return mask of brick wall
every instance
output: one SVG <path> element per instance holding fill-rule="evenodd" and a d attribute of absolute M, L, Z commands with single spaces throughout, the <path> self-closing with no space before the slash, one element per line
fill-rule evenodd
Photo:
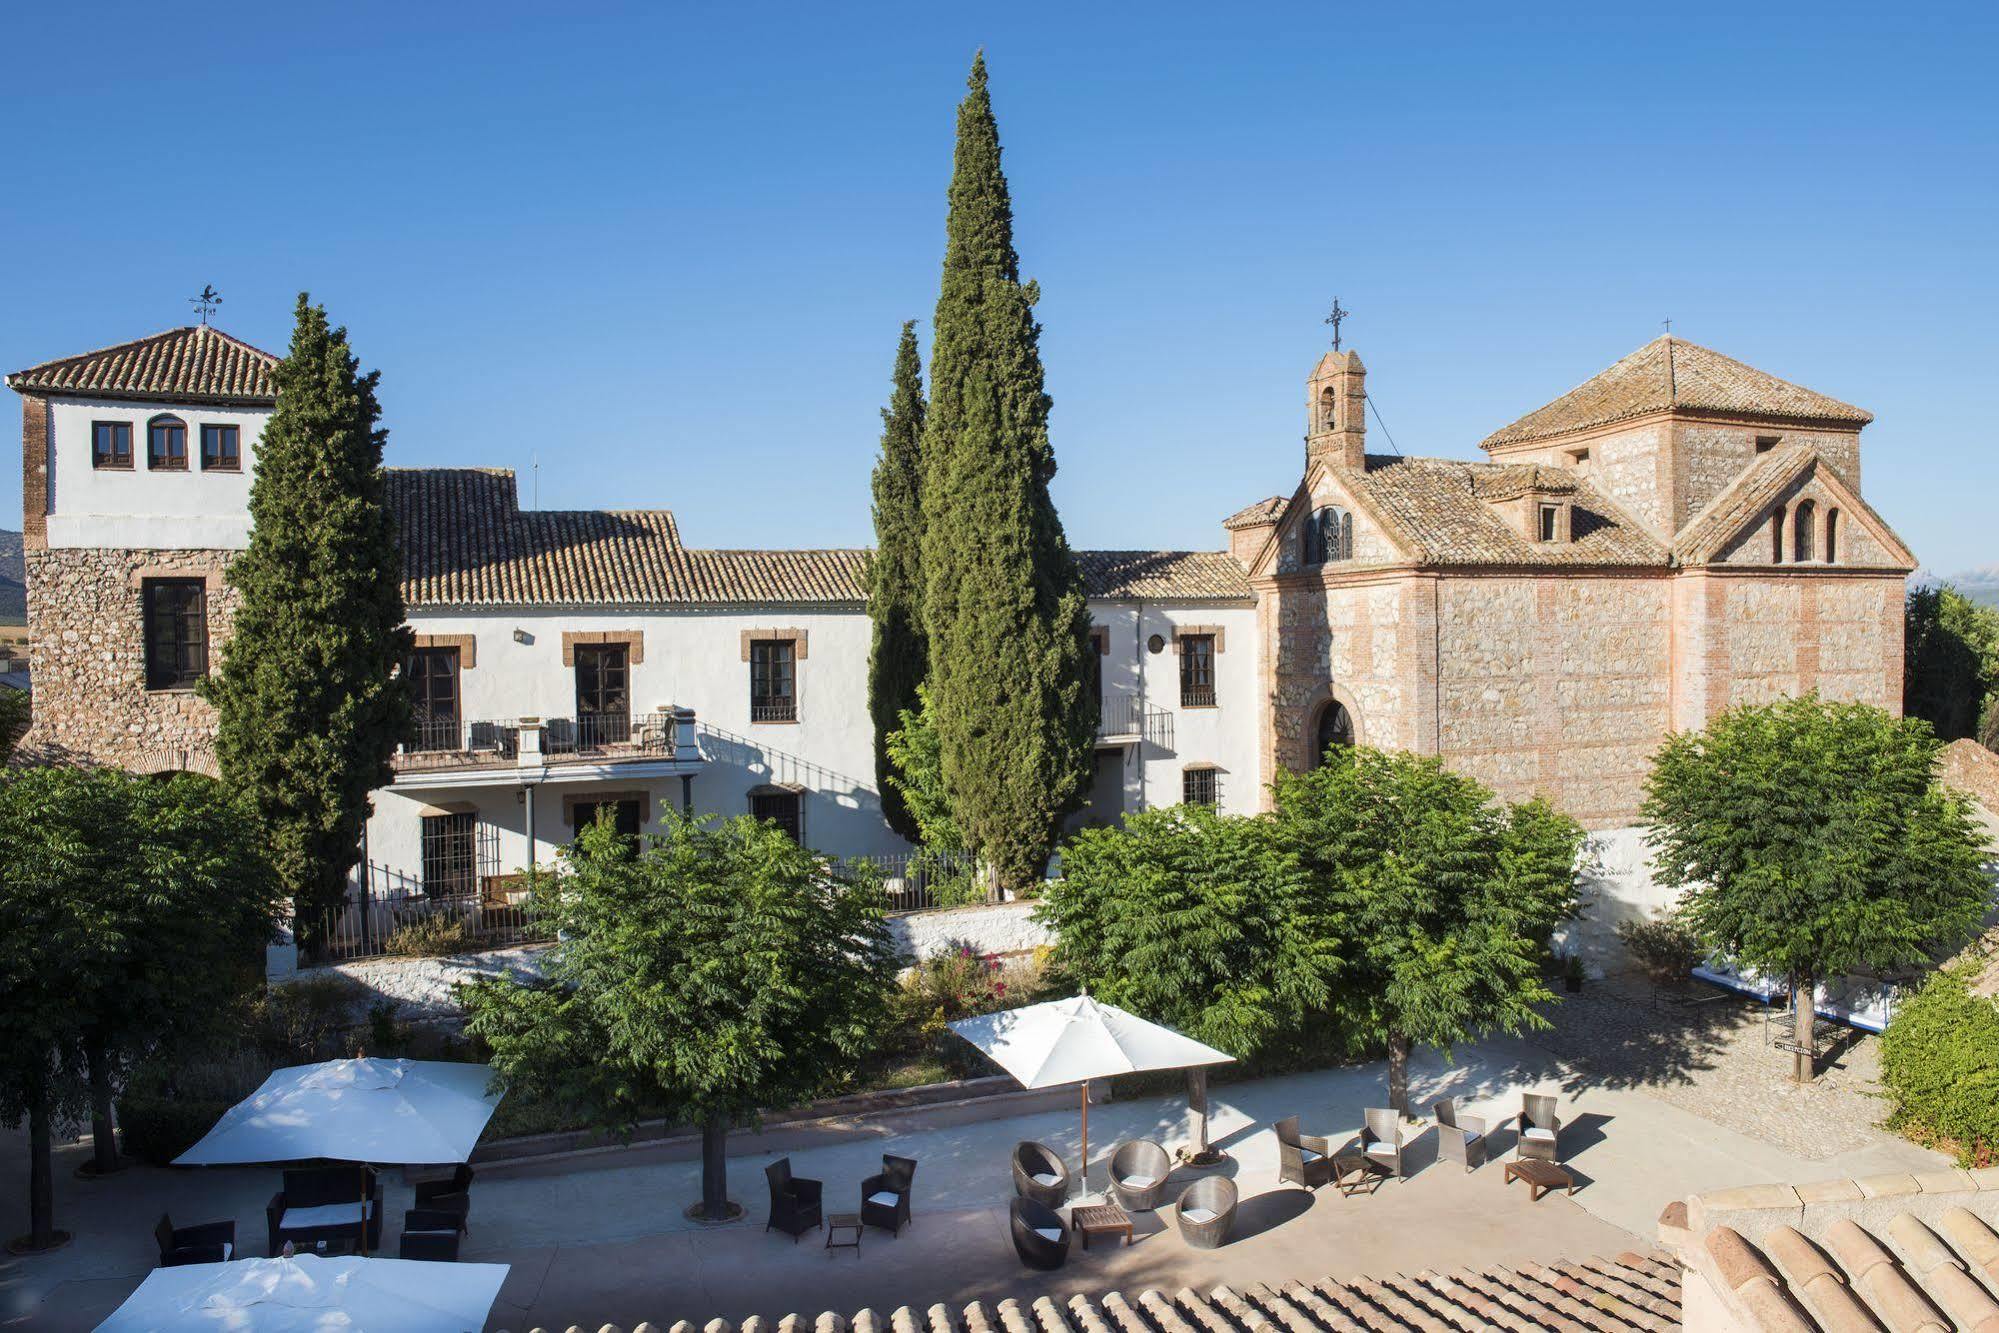
<path fill-rule="evenodd" d="M 34 721 L 21 746 L 23 756 L 58 762 L 88 761 L 146 772 L 180 769 L 214 773 L 214 709 L 190 690 L 150 691 L 146 688 L 141 578 L 205 576 L 208 585 L 209 667 L 216 670 L 238 598 L 223 576 L 233 552 L 205 550 L 133 551 L 41 548 L 26 551 L 29 623 L 36 647 Z"/>

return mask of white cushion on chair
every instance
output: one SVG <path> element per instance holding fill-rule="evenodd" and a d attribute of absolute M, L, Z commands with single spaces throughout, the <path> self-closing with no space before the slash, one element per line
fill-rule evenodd
<path fill-rule="evenodd" d="M 1394 1145 L 1382 1143 L 1375 1143 L 1365 1149 L 1367 1156 L 1390 1160 L 1394 1159 L 1398 1153 L 1398 1148 Z"/>
<path fill-rule="evenodd" d="M 1312 1149 L 1301 1147 L 1299 1150 L 1302 1162 L 1311 1163 L 1323 1159 L 1324 1154 Z"/>
<path fill-rule="evenodd" d="M 1149 1175 L 1138 1174 L 1125 1177 L 1121 1182 L 1125 1187 L 1133 1189 L 1143 1189 L 1148 1188 L 1158 1183 L 1158 1178 Z"/>
<path fill-rule="evenodd" d="M 1554 1130 L 1538 1127 L 1529 1127 L 1523 1131 L 1522 1137 L 1529 1140 L 1548 1142 L 1554 1142 L 1557 1138 Z"/>
<path fill-rule="evenodd" d="M 361 1206 L 356 1202 L 285 1209 L 280 1220 L 280 1230 L 296 1230 L 339 1225 L 345 1223 L 356 1223 L 360 1220 Z M 372 1219 L 375 1202 L 371 1198 L 367 1206 L 367 1214 Z"/>
<path fill-rule="evenodd" d="M 1181 1209 L 1180 1216 L 1189 1223 L 1200 1224 L 1214 1220 L 1217 1214 L 1211 1210 L 1205 1208 L 1196 1207 Z"/>
<path fill-rule="evenodd" d="M 1462 1131 L 1463 1140 L 1467 1145 L 1479 1139 L 1481 1135 L 1473 1131 L 1466 1130 Z"/>
<path fill-rule="evenodd" d="M 1052 1243 L 1060 1243 L 1063 1238 L 1062 1230 L 1055 1228 L 1036 1227 L 1034 1233 Z"/>
<path fill-rule="evenodd" d="M 1036 1184 L 1044 1186 L 1053 1186 L 1060 1183 L 1059 1177 L 1051 1173 L 1034 1173 L 1030 1178 Z"/>
<path fill-rule="evenodd" d="M 869 1196 L 865 1202 L 881 1206 L 894 1207 L 900 1202 L 900 1195 L 890 1191 L 879 1191 Z"/>

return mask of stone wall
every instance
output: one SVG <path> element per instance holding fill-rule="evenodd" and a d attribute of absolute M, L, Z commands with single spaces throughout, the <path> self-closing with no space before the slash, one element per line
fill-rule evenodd
<path fill-rule="evenodd" d="M 1995 816 L 1999 816 L 1999 757 L 1973 739 L 1960 739 L 1945 746 L 1941 776 L 1945 782 L 1965 793 Z"/>
<path fill-rule="evenodd" d="M 146 686 L 141 582 L 150 577 L 206 578 L 210 671 L 218 665 L 239 598 L 223 576 L 233 552 L 211 550 L 38 549 L 26 550 L 29 626 L 36 645 L 34 721 L 22 744 L 23 755 L 55 761 L 86 761 L 148 772 L 184 769 L 214 773 L 214 709 L 189 689 L 149 691 Z"/>
<path fill-rule="evenodd" d="M 1688 571 L 1677 577 L 1675 591 L 1676 674 L 1675 727 L 1697 729 L 1726 708 L 1817 691 L 1829 698 L 1869 703 L 1899 714 L 1902 694 L 1903 578 L 1900 573 L 1836 570 L 1736 572 L 1712 569 Z"/>

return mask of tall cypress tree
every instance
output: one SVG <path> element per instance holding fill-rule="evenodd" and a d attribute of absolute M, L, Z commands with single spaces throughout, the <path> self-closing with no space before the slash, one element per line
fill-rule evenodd
<path fill-rule="evenodd" d="M 391 754 L 409 726 L 408 690 L 397 669 L 412 645 L 400 589 L 401 562 L 386 498 L 382 459 L 387 431 L 378 428 L 377 372 L 360 374 L 344 329 L 330 329 L 324 310 L 300 294 L 290 352 L 274 371 L 278 402 L 260 441 L 249 507 L 253 525 L 249 547 L 232 563 L 228 578 L 241 597 L 220 672 L 207 683 L 219 715 L 217 753 L 224 778 L 247 793 L 262 820 L 279 883 L 293 901 L 301 933 L 309 940 L 342 900 L 347 876 L 356 861 L 371 790 L 391 781 Z"/>
<path fill-rule="evenodd" d="M 974 62 L 959 114 L 942 286 L 935 316 L 925 454 L 923 569 L 931 680 L 945 785 L 956 819 L 972 848 L 1009 888 L 1029 881 L 1043 870 L 1064 814 L 1082 803 L 1096 719 L 1085 685 L 1089 622 L 1080 577 L 1048 490 L 1056 466 L 1048 435 L 1049 402 L 1038 350 L 1037 287 L 1020 282 L 1009 195 L 982 53 Z"/>
<path fill-rule="evenodd" d="M 872 478 L 876 548 L 869 579 L 869 608 L 873 631 L 869 675 L 869 705 L 874 725 L 875 767 L 885 818 L 891 827 L 909 841 L 919 841 L 920 831 L 899 785 L 890 779 L 897 775 L 887 738 L 900 727 L 899 714 L 919 709 L 917 690 L 927 673 L 928 647 L 922 623 L 921 512 L 922 454 L 925 407 L 914 321 L 904 322 L 894 364 L 892 395 L 883 415 L 881 454 Z"/>

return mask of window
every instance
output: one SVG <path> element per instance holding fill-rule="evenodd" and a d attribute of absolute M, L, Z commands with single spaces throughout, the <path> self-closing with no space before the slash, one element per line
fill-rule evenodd
<path fill-rule="evenodd" d="M 1771 550 L 1770 555 L 1771 563 L 1776 564 L 1782 563 L 1783 555 L 1783 534 L 1786 512 L 1784 506 L 1780 505 L 1774 511 L 1771 527 Z"/>
<path fill-rule="evenodd" d="M 92 422 L 92 467 L 103 469 L 132 469 L 134 465 L 132 446 L 132 425 L 128 422 Z"/>
<path fill-rule="evenodd" d="M 1351 747 L 1354 743 L 1354 731 L 1350 714 L 1344 705 L 1335 699 L 1327 702 L 1320 711 L 1315 729 L 1315 748 L 1311 766 L 1316 767 L 1325 762 L 1331 751 L 1337 747 Z"/>
<path fill-rule="evenodd" d="M 1190 805 L 1215 806 L 1218 802 L 1219 770 L 1212 767 L 1189 767 L 1183 771 L 1183 803 Z"/>
<path fill-rule="evenodd" d="M 147 689 L 156 690 L 190 688 L 207 674 L 207 636 L 205 610 L 205 582 L 200 579 L 161 579 L 144 581 L 142 588 Z"/>
<path fill-rule="evenodd" d="M 1328 387 L 1322 391 L 1320 398 L 1320 424 L 1319 429 L 1323 432 L 1330 432 L 1337 429 L 1337 396 L 1334 388 Z"/>
<path fill-rule="evenodd" d="M 1215 636 L 1211 634 L 1190 634 L 1179 637 L 1180 661 L 1180 702 L 1182 707 L 1210 707 L 1216 704 L 1215 674 Z"/>
<path fill-rule="evenodd" d="M 412 654 L 407 672 L 411 687 L 416 738 L 412 748 L 419 751 L 453 751 L 461 748 L 459 731 L 460 657 L 457 647 L 417 648 Z"/>
<path fill-rule="evenodd" d="M 608 818 L 619 836 L 635 844 L 640 834 L 642 819 L 641 803 L 638 799 L 629 797 L 598 801 L 575 801 L 570 808 L 572 834 L 577 837 L 596 823 L 600 816 Z"/>
<path fill-rule="evenodd" d="M 1590 450 L 1586 448 L 1579 448 L 1568 452 L 1569 466 L 1579 471 L 1586 470 L 1590 459 Z"/>
<path fill-rule="evenodd" d="M 1538 540 L 1546 544 L 1557 540 L 1559 528 L 1559 506 L 1551 504 L 1541 504 L 1538 509 Z"/>
<path fill-rule="evenodd" d="M 1828 508 L 1825 522 L 1824 561 L 1829 564 L 1836 562 L 1837 555 L 1838 526 L 1840 511 L 1836 508 Z"/>
<path fill-rule="evenodd" d="M 754 818 L 778 824 L 794 841 L 802 841 L 801 794 L 795 791 L 776 789 L 766 789 L 751 792 L 749 799 L 749 812 Z"/>
<path fill-rule="evenodd" d="M 200 465 L 203 471 L 241 471 L 239 426 L 231 425 L 205 425 L 200 427 L 201 459 Z"/>
<path fill-rule="evenodd" d="M 426 897 L 469 896 L 477 890 L 476 843 L 476 815 L 470 811 L 422 816 L 421 822 L 421 852 L 423 889 Z"/>
<path fill-rule="evenodd" d="M 1793 524 L 1792 559 L 1796 561 L 1810 561 L 1814 559 L 1816 506 L 1813 501 L 1807 499 L 1799 502 L 1795 508 Z"/>
<path fill-rule="evenodd" d="M 1314 565 L 1345 560 L 1352 558 L 1352 522 L 1350 513 L 1338 507 L 1328 506 L 1316 510 L 1308 521 L 1305 534 L 1305 563 Z"/>
<path fill-rule="evenodd" d="M 797 720 L 795 689 L 795 641 L 768 639 L 751 641 L 751 722 L 792 722 Z"/>
<path fill-rule="evenodd" d="M 578 644 L 573 647 L 576 693 L 578 744 L 583 748 L 626 743 L 630 738 L 630 717 L 628 645 L 621 643 L 609 644 Z"/>
<path fill-rule="evenodd" d="M 186 470 L 188 464 L 186 426 L 178 417 L 162 416 L 152 419 L 148 424 L 148 470 Z"/>
<path fill-rule="evenodd" d="M 1779 444 L 1781 436 L 1756 436 L 1754 443 L 1754 450 L 1757 455 L 1768 453 Z"/>

